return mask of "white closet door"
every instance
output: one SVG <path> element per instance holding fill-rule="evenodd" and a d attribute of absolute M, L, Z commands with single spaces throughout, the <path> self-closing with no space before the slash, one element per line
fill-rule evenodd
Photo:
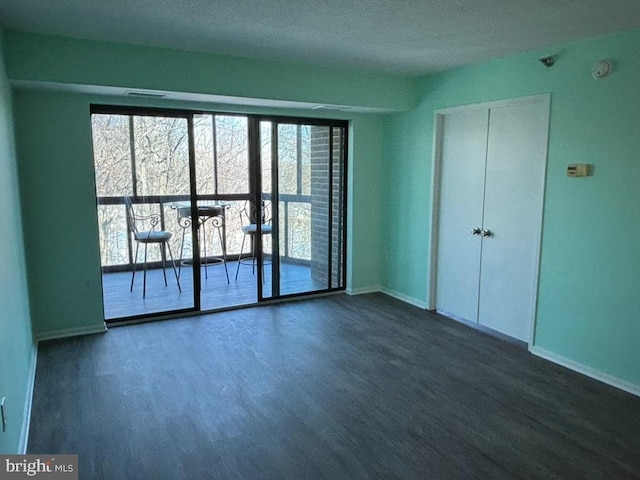
<path fill-rule="evenodd" d="M 441 156 L 440 206 L 438 220 L 437 262 L 436 269 L 436 309 L 450 316 L 476 322 L 478 313 L 478 290 L 481 240 L 479 236 L 471 233 L 472 228 L 481 227 L 488 123 L 488 109 L 475 109 L 444 114 L 442 129 Z"/>
<path fill-rule="evenodd" d="M 483 237 L 480 282 L 479 323 L 520 340 L 528 341 L 535 307 L 537 274 L 542 217 L 544 180 L 546 167 L 548 122 L 549 109 L 547 101 L 490 109 L 483 229 L 491 230 L 491 236 Z"/>

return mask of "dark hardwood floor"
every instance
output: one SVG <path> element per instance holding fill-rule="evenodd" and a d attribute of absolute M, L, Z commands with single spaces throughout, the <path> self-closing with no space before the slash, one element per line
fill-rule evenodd
<path fill-rule="evenodd" d="M 147 274 L 147 288 L 146 297 L 142 299 L 143 276 L 141 271 L 136 272 L 133 292 L 130 290 L 131 272 L 107 273 L 102 275 L 105 317 L 107 320 L 140 315 L 192 308 L 194 304 L 193 287 L 193 269 L 188 266 L 182 266 L 180 274 L 180 280 L 182 292 L 178 290 L 174 273 L 171 267 L 167 268 L 167 286 L 165 286 L 161 268 L 149 270 Z M 227 264 L 229 276 L 228 283 L 223 264 L 209 265 L 206 271 L 201 270 L 201 307 L 203 311 L 228 307 L 252 304 L 257 303 L 257 276 L 253 274 L 251 265 L 241 265 L 237 281 L 235 277 L 238 263 L 234 261 Z M 282 262 L 281 267 L 281 294 L 301 293 L 319 290 L 327 287 L 312 279 L 310 267 Z M 263 288 L 266 295 L 271 295 L 271 272 L 269 264 L 264 276 Z"/>
<path fill-rule="evenodd" d="M 337 295 L 175 320 L 113 328 L 103 334 L 40 343 L 28 452 L 33 453 L 79 453 L 81 479 L 556 479 L 640 479 L 640 399 L 531 355 L 523 348 L 380 294 L 357 296 Z"/>

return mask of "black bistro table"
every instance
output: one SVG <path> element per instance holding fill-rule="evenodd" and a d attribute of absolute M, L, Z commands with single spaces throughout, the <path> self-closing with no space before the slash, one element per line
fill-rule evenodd
<path fill-rule="evenodd" d="M 227 265 L 226 250 L 226 214 L 227 204 L 213 203 L 206 202 L 198 202 L 197 209 L 197 226 L 199 237 L 199 244 L 201 247 L 201 262 L 205 267 L 205 278 L 208 278 L 207 268 L 209 264 L 224 264 L 227 281 L 229 284 L 229 277 Z M 191 263 L 191 261 L 182 261 L 186 234 L 193 227 L 192 211 L 190 202 L 176 202 L 173 206 L 177 211 L 178 223 L 182 230 L 182 238 L 181 242 L 179 271 L 178 276 L 180 275 L 180 266 Z M 214 229 L 212 243 L 216 236 L 220 243 L 222 256 L 207 256 L 207 244 L 206 225 L 210 225 Z"/>

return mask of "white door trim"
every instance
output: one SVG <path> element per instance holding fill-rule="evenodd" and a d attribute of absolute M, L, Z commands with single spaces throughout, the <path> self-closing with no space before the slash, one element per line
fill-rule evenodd
<path fill-rule="evenodd" d="M 497 108 L 532 103 L 542 103 L 546 105 L 547 117 L 547 124 L 550 125 L 550 94 L 537 95 L 486 102 L 442 108 L 434 111 L 434 120 L 431 183 L 431 203 L 430 222 L 431 230 L 429 242 L 429 278 L 427 296 L 429 310 L 436 310 L 437 261 L 438 239 L 438 229 L 440 205 L 441 172 L 442 156 L 443 126 L 444 115 L 452 112 L 477 109 Z M 535 299 L 532 306 L 530 330 L 528 342 L 529 347 L 534 345 L 540 263 L 544 207 L 546 188 L 546 168 L 548 157 L 549 128 L 547 128 L 545 139 L 547 147 L 545 157 L 545 177 L 540 208 L 541 215 L 539 220 L 538 237 L 536 241 L 536 260 L 533 298 Z"/>

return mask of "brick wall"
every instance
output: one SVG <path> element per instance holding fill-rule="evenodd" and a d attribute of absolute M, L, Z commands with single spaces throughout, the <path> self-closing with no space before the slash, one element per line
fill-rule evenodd
<path fill-rule="evenodd" d="M 343 142 L 342 130 L 338 128 L 333 128 L 333 176 L 329 178 L 329 167 L 331 159 L 329 153 L 330 145 L 329 138 L 331 129 L 327 127 L 312 127 L 311 135 L 311 262 L 312 278 L 327 285 L 329 278 L 329 241 L 331 237 L 331 282 L 330 287 L 338 287 L 343 283 L 342 274 L 342 238 L 344 225 L 343 221 L 342 208 L 344 200 L 342 187 L 344 175 L 342 158 Z M 329 190 L 333 191 L 332 206 L 333 211 L 329 212 Z M 330 232 L 329 219 L 330 213 L 332 219 Z"/>

